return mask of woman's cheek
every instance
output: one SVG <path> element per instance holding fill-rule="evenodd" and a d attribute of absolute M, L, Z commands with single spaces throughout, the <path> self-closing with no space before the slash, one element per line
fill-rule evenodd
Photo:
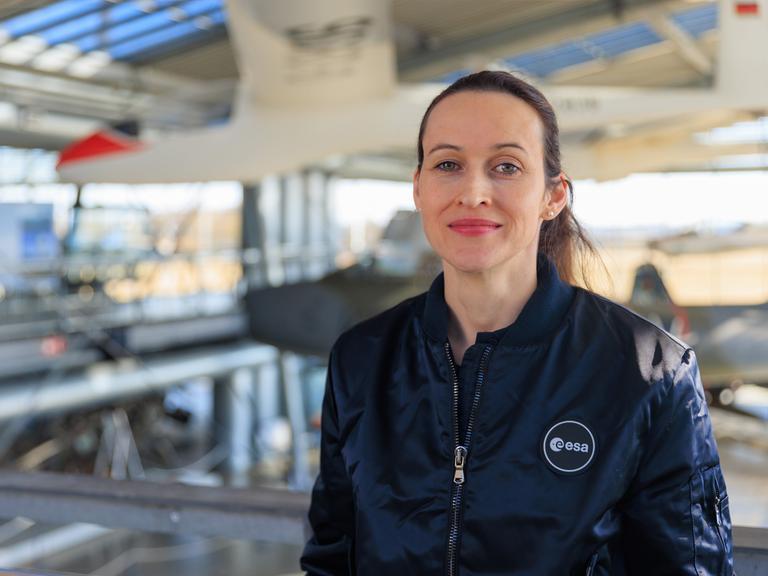
<path fill-rule="evenodd" d="M 433 249 L 437 250 L 438 240 L 436 237 L 437 230 L 435 229 L 434 222 L 428 219 L 423 216 L 423 230 L 426 238 L 428 242 Z"/>

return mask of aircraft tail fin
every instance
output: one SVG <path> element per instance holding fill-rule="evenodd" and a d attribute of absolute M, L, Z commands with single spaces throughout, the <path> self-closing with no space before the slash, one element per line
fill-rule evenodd
<path fill-rule="evenodd" d="M 631 296 L 629 306 L 675 336 L 684 339 L 690 339 L 690 321 L 686 309 L 675 303 L 665 285 L 658 269 L 652 263 L 644 263 L 637 268 Z"/>
<path fill-rule="evenodd" d="M 105 129 L 98 131 L 72 143 L 60 152 L 56 168 L 59 169 L 79 162 L 86 161 L 105 156 L 131 152 L 144 148 L 144 144 L 138 140 L 116 130 Z"/>
<path fill-rule="evenodd" d="M 642 307 L 653 306 L 666 306 L 675 305 L 666 287 L 657 268 L 652 263 L 646 263 L 639 266 L 636 271 L 630 300 L 630 304 Z"/>

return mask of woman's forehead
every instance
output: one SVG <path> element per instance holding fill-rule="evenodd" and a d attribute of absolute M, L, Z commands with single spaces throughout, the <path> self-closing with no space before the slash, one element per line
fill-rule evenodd
<path fill-rule="evenodd" d="M 433 108 L 426 125 L 423 144 L 426 150 L 437 142 L 462 146 L 462 142 L 467 144 L 495 146 L 500 143 L 512 141 L 518 142 L 530 152 L 543 154 L 543 129 L 541 120 L 535 109 L 523 100 L 510 94 L 493 91 L 464 91 L 446 97 Z"/>

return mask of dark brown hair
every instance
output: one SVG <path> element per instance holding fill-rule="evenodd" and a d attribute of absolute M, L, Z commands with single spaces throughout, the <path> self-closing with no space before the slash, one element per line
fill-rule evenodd
<path fill-rule="evenodd" d="M 481 71 L 460 78 L 436 96 L 427 109 L 421 121 L 418 138 L 418 169 L 421 170 L 424 158 L 423 139 L 429 116 L 438 103 L 450 95 L 467 91 L 483 91 L 504 93 L 521 99 L 533 108 L 541 120 L 543 129 L 544 169 L 550 185 L 558 184 L 561 170 L 559 131 L 555 113 L 550 103 L 537 88 L 510 73 L 501 71 Z M 573 184 L 568 180 L 571 203 L 567 204 L 555 219 L 544 221 L 541 228 L 538 250 L 547 256 L 555 265 L 561 278 L 571 284 L 582 284 L 590 289 L 590 282 L 588 266 L 590 259 L 602 262 L 593 244 L 573 214 L 570 206 L 573 202 Z"/>

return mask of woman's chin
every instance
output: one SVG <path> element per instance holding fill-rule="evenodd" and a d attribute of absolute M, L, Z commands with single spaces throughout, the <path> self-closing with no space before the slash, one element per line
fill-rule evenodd
<path fill-rule="evenodd" d="M 529 263 L 535 267 L 536 257 L 536 251 L 528 252 L 524 250 L 501 253 L 497 251 L 481 250 L 453 252 L 447 256 L 441 255 L 444 267 L 449 266 L 459 272 L 467 274 L 474 274 L 505 270 L 512 271 L 520 266 L 527 267 Z"/>
<path fill-rule="evenodd" d="M 443 259 L 445 264 L 447 264 L 457 271 L 467 274 L 483 273 L 493 268 L 496 263 L 491 258 L 480 256 L 467 256 L 457 258 Z"/>

